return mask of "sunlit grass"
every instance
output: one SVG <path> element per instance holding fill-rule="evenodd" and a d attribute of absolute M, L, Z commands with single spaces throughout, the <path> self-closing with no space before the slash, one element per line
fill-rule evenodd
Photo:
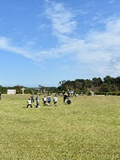
<path fill-rule="evenodd" d="M 35 108 L 35 103 L 33 104 L 34 108 L 25 108 L 27 104 L 27 100 L 29 97 L 29 95 L 2 95 L 2 99 L 0 102 L 0 138 L 1 136 L 0 145 L 0 160 L 65 160 L 120 160 L 120 97 L 114 96 L 85 96 L 71 97 L 72 103 L 71 105 L 67 105 L 63 103 L 62 97 L 58 97 L 58 105 L 56 108 L 53 103 L 53 101 L 51 106 L 43 106 L 42 101 L 42 95 L 40 99 L 41 108 Z"/>

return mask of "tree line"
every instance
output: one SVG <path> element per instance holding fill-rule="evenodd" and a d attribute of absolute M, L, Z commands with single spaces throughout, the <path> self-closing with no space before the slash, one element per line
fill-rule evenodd
<path fill-rule="evenodd" d="M 25 87 L 25 94 L 36 94 L 40 92 L 42 94 L 46 93 L 44 92 L 51 93 L 61 93 L 63 90 L 67 92 L 67 91 L 71 90 L 79 94 L 83 93 L 89 95 L 90 91 L 93 91 L 95 95 L 96 94 L 103 94 L 116 95 L 120 95 L 120 76 L 119 76 L 115 78 L 110 76 L 107 76 L 103 78 L 103 79 L 99 77 L 98 78 L 96 77 L 92 78 L 92 80 L 88 79 L 77 79 L 73 81 L 67 80 L 63 80 L 59 82 L 59 86 L 57 87 L 45 87 L 40 85 L 39 84 L 37 88 L 31 88 L 23 86 L 19 86 L 19 85 L 12 87 L 4 87 L 0 85 L 0 92 L 5 94 L 7 93 L 7 89 L 16 89 L 16 93 L 19 94 L 21 94 L 21 88 Z"/>
<path fill-rule="evenodd" d="M 120 95 L 120 76 L 115 78 L 110 76 L 107 76 L 102 79 L 99 76 L 98 78 L 96 77 L 92 78 L 92 80 L 88 79 L 77 79 L 73 81 L 67 80 L 69 81 L 65 81 L 65 80 L 59 82 L 59 85 L 58 90 L 62 91 L 63 90 L 72 90 L 79 94 L 83 93 L 86 94 L 90 94 L 90 91 L 92 91 L 96 94 L 103 94 L 107 95 L 105 94 L 114 95 Z"/>
<path fill-rule="evenodd" d="M 22 90 L 20 89 L 24 88 L 25 88 L 25 89 L 24 93 L 27 94 L 39 94 L 50 93 L 54 93 L 58 91 L 56 87 L 47 87 L 41 86 L 41 88 L 39 84 L 38 87 L 27 87 L 18 85 L 16 86 L 10 86 L 4 87 L 0 85 L 0 91 L 2 94 L 6 94 L 8 89 L 15 89 L 16 90 L 16 94 L 22 94 Z"/>

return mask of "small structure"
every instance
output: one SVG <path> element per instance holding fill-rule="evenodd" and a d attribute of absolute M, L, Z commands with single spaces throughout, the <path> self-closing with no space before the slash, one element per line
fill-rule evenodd
<path fill-rule="evenodd" d="M 16 93 L 16 89 L 8 89 L 7 92 L 8 95 L 15 95 Z"/>
<path fill-rule="evenodd" d="M 94 92 L 92 91 L 90 91 L 90 95 L 93 96 L 94 96 Z"/>
<path fill-rule="evenodd" d="M 23 88 L 25 87 L 21 88 L 22 94 L 24 94 L 25 88 Z"/>

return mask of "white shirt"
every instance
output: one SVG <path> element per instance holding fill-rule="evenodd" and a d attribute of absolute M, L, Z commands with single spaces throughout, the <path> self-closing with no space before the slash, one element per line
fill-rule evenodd
<path fill-rule="evenodd" d="M 47 101 L 47 98 L 45 97 L 42 99 L 45 101 Z"/>
<path fill-rule="evenodd" d="M 54 97 L 54 102 L 57 102 L 58 98 L 56 97 Z"/>
<path fill-rule="evenodd" d="M 31 100 L 29 98 L 28 103 L 29 104 L 31 104 Z"/>

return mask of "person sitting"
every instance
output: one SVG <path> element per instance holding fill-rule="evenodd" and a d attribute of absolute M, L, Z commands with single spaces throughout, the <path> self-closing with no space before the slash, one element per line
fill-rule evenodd
<path fill-rule="evenodd" d="M 45 95 L 43 98 L 43 102 L 45 106 L 48 106 L 49 104 L 47 101 L 47 97 Z"/>

